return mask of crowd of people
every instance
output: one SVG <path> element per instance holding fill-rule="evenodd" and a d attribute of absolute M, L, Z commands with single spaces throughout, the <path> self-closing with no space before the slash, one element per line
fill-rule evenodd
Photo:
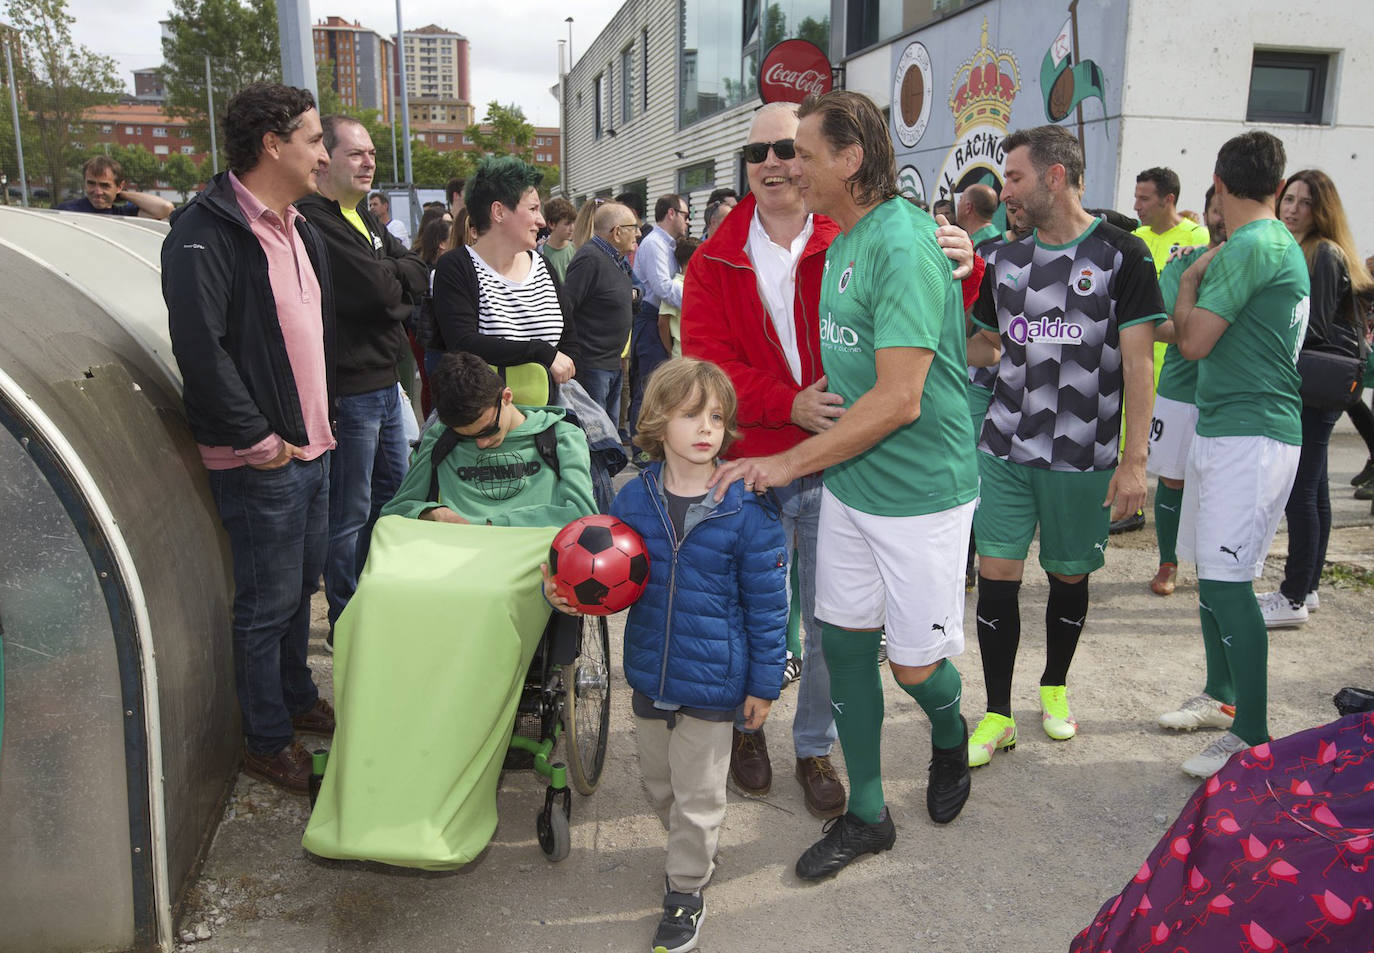
<path fill-rule="evenodd" d="M 1050 587 L 1045 606 L 1047 658 L 1038 689 L 1043 731 L 1057 742 L 1076 737 L 1068 677 L 1113 526 L 1142 522 L 1152 473 L 1160 565 L 1150 589 L 1172 595 L 1180 557 L 1196 564 L 1205 665 L 1201 692 L 1159 718 L 1164 728 L 1221 732 L 1182 768 L 1205 779 L 1237 752 L 1267 740 L 1267 627 L 1301 624 L 1315 608 L 1330 519 L 1326 450 L 1334 421 L 1347 410 L 1374 435 L 1369 407 L 1319 398 L 1308 360 L 1364 361 L 1370 272 L 1357 254 L 1334 184 L 1320 170 L 1287 173 L 1284 144 L 1267 132 L 1244 133 L 1221 146 L 1201 216 L 1181 210 L 1179 176 L 1156 166 L 1137 177 L 1134 220 L 1085 208 L 1083 149 L 1063 126 L 1030 127 L 1006 137 L 1003 186 L 976 185 L 931 211 L 899 194 L 887 120 L 866 96 L 844 91 L 759 109 L 741 150 L 750 189 L 710 196 L 703 241 L 692 240 L 687 197 L 658 196 L 648 225 L 639 194 L 573 204 L 541 198 L 539 172 L 515 157 L 488 159 L 420 224 L 412 247 L 372 182 L 376 153 L 364 127 L 345 116 L 320 117 L 308 92 L 259 83 L 233 97 L 224 124 L 230 167 L 176 215 L 163 250 L 163 284 L 187 413 L 234 556 L 234 668 L 249 773 L 303 793 L 310 763 L 296 733 L 332 733 L 335 718 L 306 665 L 311 596 L 324 576 L 331 629 L 354 593 L 378 514 L 502 525 L 511 507 L 475 500 L 470 478 L 500 446 L 523 448 L 514 469 L 549 524 L 597 508 L 622 518 L 643 536 L 655 569 L 626 623 L 624 659 L 645 786 L 668 832 L 664 909 L 652 949 L 685 952 L 697 944 L 729 782 L 757 796 L 774 784 L 764 721 L 787 681 L 797 680 L 793 773 L 823 834 L 795 863 L 799 879 L 820 880 L 897 840 L 882 784 L 883 664 L 931 725 L 927 812 L 940 825 L 955 820 L 972 791 L 972 772 L 1018 742 L 1010 695 L 1021 630 L 1019 592 L 1033 538 Z M 961 655 L 967 589 L 974 587 L 986 713 L 970 726 Z M 1253 582 L 1286 512 L 1290 547 L 1280 590 L 1255 596 Z M 408 356 L 438 414 L 411 456 Z M 613 494 L 625 443 L 639 472 Z M 558 611 L 578 613 L 546 577 L 546 597 Z M 432 459 L 445 434 L 458 453 Z M 846 776 L 830 758 L 838 740 Z"/>

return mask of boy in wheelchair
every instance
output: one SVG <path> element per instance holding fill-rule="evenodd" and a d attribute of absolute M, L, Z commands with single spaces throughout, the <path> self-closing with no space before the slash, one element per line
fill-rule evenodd
<path fill-rule="evenodd" d="M 592 495 L 589 448 L 583 430 L 566 420 L 564 410 L 554 407 L 522 407 L 513 403 L 511 391 L 483 360 L 469 353 L 446 353 L 430 376 L 430 387 L 441 426 L 431 426 L 423 436 L 405 480 L 394 497 L 380 512 L 447 523 L 481 523 L 499 526 L 562 526 L 581 516 L 597 512 Z"/>
<path fill-rule="evenodd" d="M 496 828 L 496 788 L 531 661 L 549 628 L 572 637 L 551 639 L 544 656 L 559 665 L 576 655 L 578 627 L 550 626 L 550 608 L 543 598 L 538 570 L 558 529 L 575 518 L 595 513 L 586 437 L 558 408 L 517 406 L 501 378 L 473 354 L 445 354 L 430 379 L 440 421 L 427 430 L 397 495 L 381 509 L 357 592 L 336 625 L 334 673 L 338 723 L 325 780 L 302 842 L 313 854 L 340 859 L 363 859 L 430 869 L 450 869 L 467 863 L 485 848 Z"/>

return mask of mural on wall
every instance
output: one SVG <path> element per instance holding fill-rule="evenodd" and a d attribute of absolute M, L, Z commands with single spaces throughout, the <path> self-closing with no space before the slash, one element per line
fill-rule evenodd
<path fill-rule="evenodd" d="M 1000 191 L 1004 157 L 1000 143 L 1010 131 L 1051 122 L 1062 123 L 1083 142 L 1086 162 L 1084 205 L 1095 207 L 1110 203 L 1115 176 L 1120 128 L 1120 77 L 1125 59 L 1126 0 L 1002 0 L 952 17 L 895 42 L 893 49 L 891 129 L 902 191 L 931 201 L 955 196 L 972 184 L 985 183 Z M 1031 75 L 1022 65 L 1040 63 L 1039 76 Z M 1064 24 L 1056 33 L 1045 24 Z"/>

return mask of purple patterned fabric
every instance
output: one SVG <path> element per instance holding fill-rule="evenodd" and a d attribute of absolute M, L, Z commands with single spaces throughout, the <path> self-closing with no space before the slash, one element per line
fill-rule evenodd
<path fill-rule="evenodd" d="M 1336 953 L 1374 953 L 1374 751 L 1374 713 L 1362 713 L 1237 753 L 1221 771 L 1198 788 L 1172 827 L 1122 892 L 1104 905 L 1092 923 L 1071 942 L 1070 953 L 1266 953 L 1303 950 Z"/>

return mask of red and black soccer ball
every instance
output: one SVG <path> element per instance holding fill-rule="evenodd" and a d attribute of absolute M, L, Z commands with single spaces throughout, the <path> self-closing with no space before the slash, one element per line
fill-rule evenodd
<path fill-rule="evenodd" d="M 642 593 L 649 577 L 649 557 L 642 538 L 626 523 L 610 515 L 599 514 L 578 518 L 559 531 L 551 546 L 549 564 L 556 591 L 582 612 L 595 615 L 608 615 L 628 608 Z"/>

